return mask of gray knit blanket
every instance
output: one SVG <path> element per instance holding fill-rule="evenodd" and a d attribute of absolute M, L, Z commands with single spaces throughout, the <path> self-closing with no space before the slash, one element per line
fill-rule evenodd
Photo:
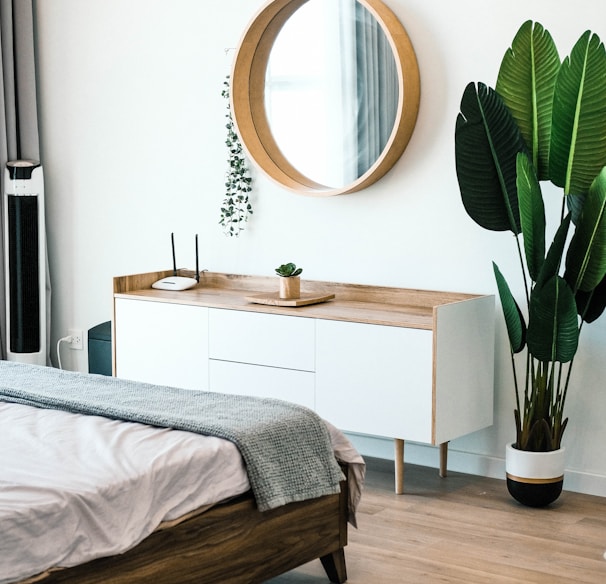
<path fill-rule="evenodd" d="M 130 381 L 104 376 L 64 371 L 53 368 L 0 361 L 0 400 L 44 408 L 55 409 L 188 431 L 227 439 L 237 446 L 246 465 L 252 491 L 260 512 L 292 502 L 305 500 L 339 492 L 342 474 L 332 451 L 329 433 L 323 420 L 307 408 L 279 400 L 187 390 Z"/>

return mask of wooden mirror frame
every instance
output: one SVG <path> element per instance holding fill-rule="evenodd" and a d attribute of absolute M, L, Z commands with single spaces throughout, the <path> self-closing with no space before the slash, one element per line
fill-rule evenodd
<path fill-rule="evenodd" d="M 285 22 L 308 0 L 273 0 L 263 7 L 253 19 L 246 30 L 238 47 L 232 71 L 230 99 L 233 117 L 238 134 L 249 157 L 268 177 L 284 187 L 299 194 L 314 196 L 331 196 L 356 192 L 371 185 L 385 175 L 400 157 L 408 144 L 416 123 L 420 99 L 420 78 L 417 60 L 412 44 L 406 31 L 393 12 L 380 0 L 356 0 L 374 16 L 382 28 L 392 48 L 398 76 L 398 106 L 393 130 L 381 155 L 365 173 L 353 182 L 343 187 L 333 188 L 314 182 L 297 170 L 283 155 L 275 141 L 267 118 L 265 106 L 265 80 L 267 65 L 272 47 Z"/>

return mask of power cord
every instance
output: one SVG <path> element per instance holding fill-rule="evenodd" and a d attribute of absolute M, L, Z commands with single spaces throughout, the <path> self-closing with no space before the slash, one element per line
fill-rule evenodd
<path fill-rule="evenodd" d="M 59 339 L 57 343 L 57 348 L 56 348 L 58 364 L 59 365 L 59 369 L 63 369 L 61 362 L 60 348 L 60 344 L 63 342 L 71 343 L 73 339 L 74 338 L 70 335 Z"/>

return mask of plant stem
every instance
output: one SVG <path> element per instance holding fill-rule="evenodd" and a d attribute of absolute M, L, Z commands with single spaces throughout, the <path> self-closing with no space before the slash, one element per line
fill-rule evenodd
<path fill-rule="evenodd" d="M 516 370 L 515 365 L 515 356 L 513 351 L 510 351 L 511 360 L 512 364 L 512 368 L 514 381 L 515 394 L 516 402 L 516 407 L 521 416 L 522 413 L 520 406 L 519 389 Z"/>
<path fill-rule="evenodd" d="M 566 379 L 564 386 L 564 390 L 560 401 L 560 410 L 563 412 L 566 400 L 569 383 L 571 375 L 572 368 L 574 363 L 574 356 L 573 358 L 569 364 Z"/>

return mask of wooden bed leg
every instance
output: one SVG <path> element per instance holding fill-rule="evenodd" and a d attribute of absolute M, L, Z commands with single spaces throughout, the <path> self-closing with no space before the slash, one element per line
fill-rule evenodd
<path fill-rule="evenodd" d="M 395 494 L 403 494 L 404 490 L 404 440 L 395 438 L 394 440 L 395 452 Z"/>
<path fill-rule="evenodd" d="M 331 582 L 338 584 L 342 584 L 346 582 L 347 578 L 344 549 L 340 548 L 339 550 L 330 554 L 320 558 L 325 571 Z"/>
<path fill-rule="evenodd" d="M 439 476 L 443 478 L 447 477 L 447 470 L 448 448 L 448 442 L 439 444 L 440 450 L 440 465 Z"/>

